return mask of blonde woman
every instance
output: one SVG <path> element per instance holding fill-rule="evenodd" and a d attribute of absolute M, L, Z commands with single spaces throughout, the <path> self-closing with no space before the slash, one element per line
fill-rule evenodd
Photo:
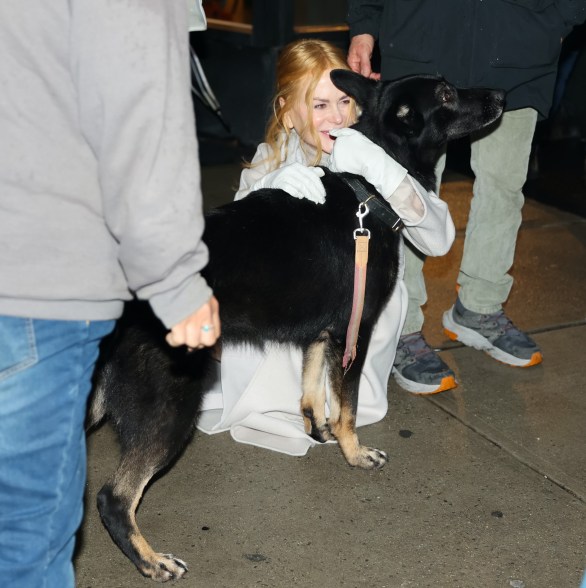
<path fill-rule="evenodd" d="M 325 201 L 325 192 L 320 179 L 324 172 L 319 166 L 363 175 L 390 203 L 406 224 L 405 235 L 427 255 L 441 255 L 447 252 L 454 238 L 454 227 L 446 205 L 434 195 L 428 193 L 411 178 L 403 167 L 357 131 L 347 128 L 357 120 L 357 110 L 353 100 L 333 85 L 330 79 L 331 69 L 348 69 L 342 52 L 328 42 L 306 38 L 284 47 L 277 65 L 277 87 L 273 102 L 273 116 L 268 125 L 265 139 L 241 175 L 237 200 L 260 188 L 279 188 L 298 198 L 308 198 L 318 206 Z M 198 427 L 208 433 L 229 430 L 235 440 L 295 455 L 302 455 L 317 442 L 305 433 L 300 410 L 302 361 L 300 349 L 270 344 L 263 350 L 225 346 L 222 351 L 221 377 L 206 399 Z M 405 317 L 407 298 L 402 284 L 402 264 L 397 286 L 374 330 L 361 378 L 357 427 L 380 421 L 387 412 L 387 386 L 399 336 Z"/>

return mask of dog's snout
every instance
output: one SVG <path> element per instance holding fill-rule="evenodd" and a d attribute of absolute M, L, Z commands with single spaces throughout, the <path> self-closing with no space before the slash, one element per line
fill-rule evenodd
<path fill-rule="evenodd" d="M 506 103 L 506 93 L 502 90 L 492 90 L 487 97 L 486 107 L 488 112 L 494 112 L 497 116 L 501 114 L 504 110 Z"/>
<path fill-rule="evenodd" d="M 506 99 L 506 94 L 504 90 L 493 90 L 493 93 L 492 98 L 496 104 L 503 106 L 505 105 Z"/>

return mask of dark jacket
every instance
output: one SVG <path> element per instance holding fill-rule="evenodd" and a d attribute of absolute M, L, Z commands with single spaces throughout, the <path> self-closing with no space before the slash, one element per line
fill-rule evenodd
<path fill-rule="evenodd" d="M 507 90 L 507 111 L 532 106 L 543 116 L 547 116 L 551 105 L 561 42 L 573 26 L 586 21 L 586 0 L 348 0 L 348 21 L 351 36 L 368 33 L 378 39 L 381 55 L 381 79 L 394 79 L 406 75 L 424 73 L 444 76 L 447 80 L 459 87 L 482 86 Z"/>

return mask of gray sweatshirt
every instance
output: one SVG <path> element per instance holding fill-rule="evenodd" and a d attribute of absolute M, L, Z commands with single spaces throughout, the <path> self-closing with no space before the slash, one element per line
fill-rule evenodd
<path fill-rule="evenodd" d="M 50 319 L 97 320 L 116 318 L 132 292 L 149 302 L 168 328 L 192 313 L 208 299 L 212 292 L 198 272 L 207 264 L 207 249 L 200 240 L 203 229 L 199 163 L 190 91 L 186 0 L 1 0 L 0 5 L 0 265 L 0 314 Z"/>

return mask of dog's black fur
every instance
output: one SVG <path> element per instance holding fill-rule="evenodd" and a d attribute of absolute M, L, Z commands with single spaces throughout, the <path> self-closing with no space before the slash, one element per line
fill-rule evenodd
<path fill-rule="evenodd" d="M 210 250 L 210 262 L 203 273 L 221 303 L 222 337 L 226 343 L 246 343 L 260 346 L 269 341 L 299 346 L 304 352 L 302 412 L 307 432 L 320 441 L 336 438 L 349 464 L 369 469 L 382 467 L 387 459 L 384 452 L 360 445 L 355 430 L 358 384 L 373 327 L 397 280 L 399 236 L 372 213 L 363 220 L 371 235 L 367 287 L 356 358 L 345 375 L 341 364 L 352 303 L 357 197 L 339 175 L 326 171 L 323 181 L 327 194 L 324 206 L 293 198 L 277 190 L 262 190 L 208 213 L 204 238 Z M 163 328 L 144 304 L 129 305 L 100 361 L 91 419 L 95 423 L 108 414 L 120 438 L 122 454 L 119 468 L 98 494 L 98 504 L 102 520 L 116 543 L 143 574 L 160 581 L 182 576 L 186 564 L 170 555 L 156 554 L 141 535 L 135 521 L 135 511 L 147 481 L 176 457 L 192 432 L 211 360 L 210 351 L 191 352 L 166 346 Z M 426 189 L 435 189 L 434 165 L 446 141 L 463 136 L 497 121 L 504 107 L 503 92 L 487 90 L 459 91 L 440 78 L 421 76 L 385 83 L 375 83 L 349 71 L 335 70 L 331 78 L 338 88 L 355 98 L 363 113 L 355 127 L 384 149 L 407 168 Z M 325 415 L 324 369 L 328 374 L 332 390 L 331 416 L 327 422 Z"/>

